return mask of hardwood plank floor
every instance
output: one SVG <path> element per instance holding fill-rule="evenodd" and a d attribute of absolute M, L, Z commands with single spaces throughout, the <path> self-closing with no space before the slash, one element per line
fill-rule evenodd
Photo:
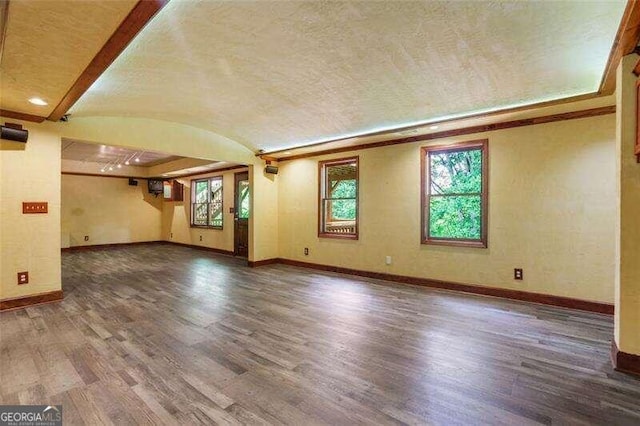
<path fill-rule="evenodd" d="M 610 316 L 430 289 L 279 265 L 247 268 L 242 260 L 177 246 L 155 245 L 63 253 L 63 302 L 0 313 L 0 404 L 62 404 L 66 424 L 382 424 L 640 424 L 640 380 L 612 370 L 608 356 L 614 323 Z"/>

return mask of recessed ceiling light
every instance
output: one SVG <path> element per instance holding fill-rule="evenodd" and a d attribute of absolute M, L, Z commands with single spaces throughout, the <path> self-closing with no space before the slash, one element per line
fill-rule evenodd
<path fill-rule="evenodd" d="M 429 129 L 433 130 L 438 129 L 439 126 L 437 125 L 432 125 L 428 127 L 430 128 Z"/>
<path fill-rule="evenodd" d="M 284 154 L 288 155 L 292 153 L 291 151 L 285 151 Z"/>
<path fill-rule="evenodd" d="M 131 164 L 130 163 L 128 160 L 125 162 L 125 166 L 126 164 L 127 166 Z"/>
<path fill-rule="evenodd" d="M 109 169 L 111 171 L 113 171 L 113 166 L 110 166 Z"/>
<path fill-rule="evenodd" d="M 137 158 L 133 161 L 138 162 L 140 162 L 140 160 L 141 159 Z"/>
<path fill-rule="evenodd" d="M 45 106 L 49 104 L 48 103 L 42 99 L 37 97 L 34 97 L 29 99 L 29 102 L 35 105 L 41 106 Z"/>
<path fill-rule="evenodd" d="M 122 165 L 121 164 L 117 164 L 117 168 L 122 168 Z"/>

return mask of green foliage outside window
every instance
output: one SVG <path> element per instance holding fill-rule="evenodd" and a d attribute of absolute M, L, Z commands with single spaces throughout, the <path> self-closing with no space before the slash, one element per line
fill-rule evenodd
<path fill-rule="evenodd" d="M 195 184 L 195 202 L 198 203 L 207 203 L 208 201 L 208 193 L 207 195 L 208 187 L 208 181 L 204 180 L 200 181 L 196 181 Z"/>
<path fill-rule="evenodd" d="M 239 181 L 239 197 L 238 204 L 240 208 L 238 212 L 238 217 L 242 219 L 248 219 L 250 211 L 249 194 L 249 181 Z"/>
<path fill-rule="evenodd" d="M 320 186 L 320 218 L 319 225 L 322 236 L 336 235 L 341 238 L 358 238 L 358 208 L 357 204 L 358 192 L 358 158 L 351 158 L 320 162 L 321 179 Z"/>
<path fill-rule="evenodd" d="M 481 197 L 477 196 L 453 196 L 451 197 L 432 197 L 430 205 L 430 236 L 437 238 L 466 239 L 481 239 Z"/>
<path fill-rule="evenodd" d="M 357 188 L 355 179 L 350 179 L 348 180 L 344 180 L 329 182 L 333 187 L 331 194 L 331 198 L 338 199 L 331 201 L 332 220 L 356 220 L 356 194 Z M 347 199 L 340 199 L 341 198 L 349 198 Z"/>
<path fill-rule="evenodd" d="M 223 224 L 223 212 L 222 208 L 223 204 L 222 181 L 223 180 L 219 178 L 214 179 L 210 180 L 210 190 L 209 221 L 210 226 L 222 228 Z"/>
<path fill-rule="evenodd" d="M 456 151 L 436 151 L 428 153 L 429 169 L 429 213 L 428 236 L 432 238 L 478 240 L 482 239 L 482 151 L 479 147 Z"/>

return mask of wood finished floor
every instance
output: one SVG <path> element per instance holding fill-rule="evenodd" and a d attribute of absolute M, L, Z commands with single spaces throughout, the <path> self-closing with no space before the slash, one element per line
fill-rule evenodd
<path fill-rule="evenodd" d="M 167 244 L 62 254 L 64 302 L 0 313 L 0 404 L 62 404 L 65 424 L 290 424 L 294 425 L 341 424 L 640 424 L 640 380 L 612 370 L 608 356 L 614 321 L 609 316 L 436 290 L 279 265 L 250 269 L 241 260 Z"/>

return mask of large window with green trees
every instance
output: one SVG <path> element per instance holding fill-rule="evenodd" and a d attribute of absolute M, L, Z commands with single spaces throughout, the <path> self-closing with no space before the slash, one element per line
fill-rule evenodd
<path fill-rule="evenodd" d="M 218 229 L 223 229 L 223 183 L 222 176 L 213 177 L 213 178 L 194 180 L 191 183 L 191 225 L 195 227 L 208 227 Z"/>
<path fill-rule="evenodd" d="M 358 156 L 344 159 L 324 161 L 319 162 L 319 237 L 358 239 Z"/>
<path fill-rule="evenodd" d="M 422 148 L 422 243 L 427 244 L 456 245 L 474 247 L 487 247 L 488 183 L 488 140 L 479 140 L 447 146 L 431 146 Z"/>

